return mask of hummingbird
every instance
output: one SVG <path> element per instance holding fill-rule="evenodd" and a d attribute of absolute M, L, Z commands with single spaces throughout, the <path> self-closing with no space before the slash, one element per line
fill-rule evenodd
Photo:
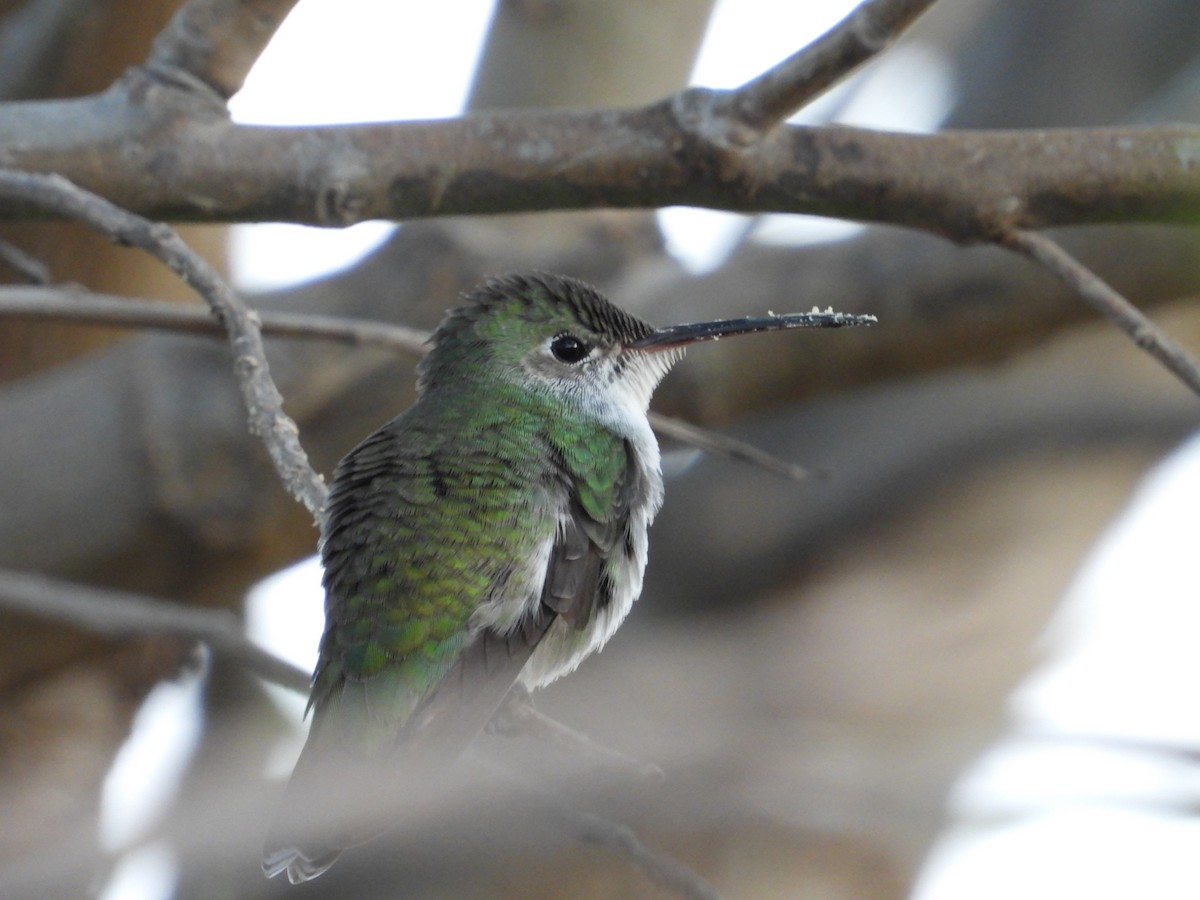
<path fill-rule="evenodd" d="M 337 466 L 327 501 L 320 550 L 324 570 L 325 624 L 309 700 L 312 724 L 264 850 L 263 869 L 269 877 L 286 871 L 293 884 L 319 876 L 348 847 L 387 829 L 386 812 L 357 821 L 352 809 L 408 767 L 454 759 L 474 740 L 515 687 L 533 691 L 570 672 L 609 640 L 641 592 L 650 525 L 664 497 L 659 448 L 647 417 L 652 392 L 689 344 L 728 336 L 793 328 L 868 324 L 874 317 L 820 312 L 715 321 L 659 329 L 617 307 L 595 289 L 569 277 L 536 274 L 489 279 L 445 318 L 430 339 L 431 349 L 418 368 L 418 398 L 412 407 L 358 444 Z"/>

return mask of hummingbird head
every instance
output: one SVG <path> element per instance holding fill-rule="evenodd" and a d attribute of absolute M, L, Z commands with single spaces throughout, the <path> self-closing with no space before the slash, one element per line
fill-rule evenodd
<path fill-rule="evenodd" d="M 615 306 L 596 289 L 570 277 L 541 274 L 492 278 L 467 296 L 467 304 L 451 312 L 431 337 L 433 348 L 420 367 L 419 389 L 423 392 L 436 386 L 478 379 L 507 381 L 588 408 L 608 400 L 646 410 L 654 388 L 682 353 L 682 347 L 665 347 L 643 352 L 631 349 L 640 341 L 647 341 L 657 333 L 653 326 Z"/>
<path fill-rule="evenodd" d="M 468 383 L 508 382 L 529 390 L 550 394 L 570 405 L 604 415 L 613 410 L 646 412 L 653 390 L 689 344 L 730 336 L 803 327 L 836 327 L 875 324 L 874 316 L 855 316 L 828 311 L 711 321 L 658 329 L 616 307 L 597 290 L 577 280 L 562 276 L 536 274 L 493 278 L 467 296 L 467 304 L 450 313 L 431 337 L 433 348 L 419 369 L 419 391 Z"/>

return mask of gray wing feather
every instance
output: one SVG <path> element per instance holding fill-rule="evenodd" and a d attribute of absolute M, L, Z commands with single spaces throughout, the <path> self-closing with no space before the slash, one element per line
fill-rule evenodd
<path fill-rule="evenodd" d="M 571 503 L 570 516 L 562 526 L 560 536 L 552 551 L 541 602 L 577 629 L 584 629 L 591 619 L 601 580 L 601 568 L 610 547 L 595 542 L 589 532 L 594 532 L 599 524 L 589 518 L 576 501 Z"/>

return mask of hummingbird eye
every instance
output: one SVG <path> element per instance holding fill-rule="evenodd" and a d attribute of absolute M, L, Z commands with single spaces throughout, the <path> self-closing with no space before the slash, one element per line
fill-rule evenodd
<path fill-rule="evenodd" d="M 555 337 L 550 344 L 550 349 L 555 358 L 561 362 L 568 364 L 574 364 L 580 362 L 588 356 L 592 349 L 589 344 L 570 333 L 565 333 Z"/>

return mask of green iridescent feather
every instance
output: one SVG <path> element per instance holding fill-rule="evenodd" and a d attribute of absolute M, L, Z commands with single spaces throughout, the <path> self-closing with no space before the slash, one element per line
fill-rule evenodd
<path fill-rule="evenodd" d="M 541 481 L 545 491 L 573 492 L 587 516 L 602 523 L 612 519 L 627 464 L 620 437 L 605 429 L 571 429 L 550 400 L 500 384 L 489 384 L 487 402 L 421 403 L 362 443 L 340 464 L 329 506 L 329 529 L 323 544 L 327 621 L 311 701 L 315 711 L 314 730 L 326 731 L 329 717 L 338 720 L 330 731 L 356 741 L 358 749 L 370 753 L 392 746 L 402 725 L 455 662 L 469 636 L 469 622 L 476 609 L 498 593 L 516 569 L 516 561 L 553 534 L 556 523 L 545 516 L 530 487 Z M 455 459 L 454 478 L 438 470 L 438 459 Z"/>

